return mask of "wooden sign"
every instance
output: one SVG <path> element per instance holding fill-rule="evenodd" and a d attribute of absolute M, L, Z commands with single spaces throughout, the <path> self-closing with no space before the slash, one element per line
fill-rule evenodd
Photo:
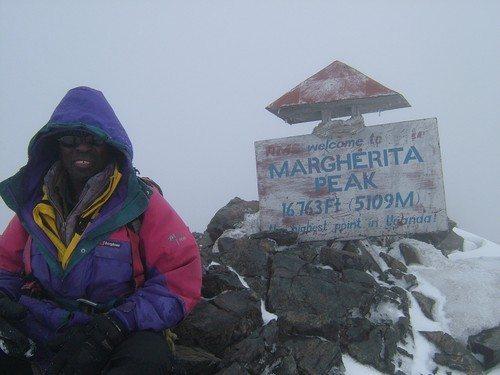
<path fill-rule="evenodd" d="M 262 231 L 282 228 L 297 232 L 301 241 L 336 239 L 345 240 L 376 236 L 441 231 L 448 229 L 437 122 L 435 118 L 365 127 L 353 135 L 343 135 L 333 138 L 319 138 L 314 135 L 296 136 L 255 142 L 261 226 Z"/>

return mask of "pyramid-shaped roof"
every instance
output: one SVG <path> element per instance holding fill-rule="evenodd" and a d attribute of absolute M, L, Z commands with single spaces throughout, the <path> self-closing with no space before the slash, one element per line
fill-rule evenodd
<path fill-rule="evenodd" d="M 322 111 L 331 111 L 331 118 L 342 117 L 352 115 L 354 110 L 357 114 L 376 112 L 391 109 L 409 107 L 410 105 L 402 95 L 386 87 L 353 68 L 339 61 L 335 61 L 307 79 L 272 103 L 265 108 L 290 124 L 319 120 L 322 120 Z"/>

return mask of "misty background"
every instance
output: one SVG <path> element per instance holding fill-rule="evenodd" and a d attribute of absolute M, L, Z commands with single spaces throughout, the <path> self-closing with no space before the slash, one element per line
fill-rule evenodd
<path fill-rule="evenodd" d="M 151 177 L 160 184 L 167 199 L 193 231 L 203 231 L 214 213 L 236 195 L 244 199 L 258 199 L 253 141 L 310 133 L 316 123 L 289 125 L 265 110 L 265 106 L 302 81 L 335 60 L 340 60 L 405 96 L 413 107 L 364 116 L 367 125 L 434 117 L 438 118 L 448 216 L 458 222 L 459 227 L 500 243 L 499 189 L 500 133 L 498 129 L 499 53 L 499 22 L 500 2 L 496 1 L 273 1 L 240 2 L 230 1 L 14 1 L 0 0 L 0 180 L 9 177 L 25 164 L 27 144 L 36 131 L 46 123 L 55 107 L 70 87 L 85 85 L 101 90 L 111 104 L 132 140 L 135 151 L 135 164 L 142 175 Z M 3 202 L 0 206 L 0 227 L 5 227 L 12 215 Z"/>

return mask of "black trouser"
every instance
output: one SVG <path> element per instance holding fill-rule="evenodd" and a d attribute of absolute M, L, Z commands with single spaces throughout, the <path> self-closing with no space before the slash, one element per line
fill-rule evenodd
<path fill-rule="evenodd" d="M 169 374 L 173 372 L 172 366 L 173 362 L 173 357 L 169 349 L 164 336 L 160 333 L 149 331 L 140 331 L 132 334 L 121 344 L 116 348 L 112 354 L 108 363 L 102 372 L 96 372 L 96 374 L 119 375 L 130 375 L 137 374 L 152 375 Z M 0 374 L 32 374 L 31 367 L 29 363 L 10 358 L 5 360 L 0 359 Z M 83 369 L 87 374 L 89 369 Z"/>

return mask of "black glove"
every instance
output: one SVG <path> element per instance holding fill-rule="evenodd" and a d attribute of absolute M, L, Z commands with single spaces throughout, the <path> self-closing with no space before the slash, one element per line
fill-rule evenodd
<path fill-rule="evenodd" d="M 34 343 L 30 340 L 21 332 L 6 321 L 0 318 L 0 350 L 9 356 L 10 356 L 22 359 L 28 359 L 33 356 L 35 351 L 35 347 Z"/>
<path fill-rule="evenodd" d="M 54 357 L 46 375 L 53 375 L 62 374 L 66 375 L 73 374 L 99 374 L 108 361 L 110 356 L 113 351 L 127 336 L 127 332 L 120 322 L 108 315 L 99 315 L 86 325 L 73 328 L 66 334 L 49 343 L 49 347 L 57 353 Z"/>
<path fill-rule="evenodd" d="M 26 336 L 9 323 L 19 321 L 25 318 L 27 314 L 27 309 L 22 305 L 12 300 L 6 295 L 0 292 L 0 349 L 8 355 L 14 357 L 24 359 L 29 358 L 34 355 L 35 347 L 33 342 L 29 340 Z"/>
<path fill-rule="evenodd" d="M 27 310 L 26 307 L 19 303 L 11 300 L 8 296 L 1 292 L 0 293 L 0 317 L 9 322 L 19 321 L 25 318 L 27 314 Z"/>

